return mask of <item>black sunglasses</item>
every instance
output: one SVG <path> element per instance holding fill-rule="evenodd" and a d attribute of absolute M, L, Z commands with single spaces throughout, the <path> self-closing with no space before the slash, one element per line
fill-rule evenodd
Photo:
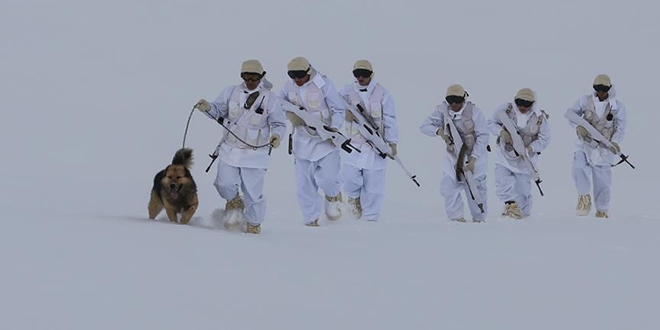
<path fill-rule="evenodd" d="M 308 73 L 309 69 L 307 70 L 294 70 L 286 72 L 291 79 L 301 79 L 308 75 Z"/>
<path fill-rule="evenodd" d="M 261 74 L 245 72 L 243 73 L 241 73 L 241 77 L 244 81 L 255 82 L 261 80 L 263 76 Z"/>
<path fill-rule="evenodd" d="M 459 96 L 449 95 L 451 96 L 447 96 L 445 99 L 448 104 L 460 104 L 464 102 L 466 98 Z"/>
<path fill-rule="evenodd" d="M 601 85 L 594 85 L 593 87 L 596 92 L 608 92 L 610 90 L 611 86 Z"/>
<path fill-rule="evenodd" d="M 522 99 L 515 99 L 515 104 L 518 106 L 526 107 L 527 108 L 531 107 L 534 103 L 534 101 L 530 101 Z"/>
<path fill-rule="evenodd" d="M 365 69 L 357 69 L 353 70 L 353 75 L 355 78 L 359 78 L 362 77 L 367 78 L 371 77 L 371 76 L 373 72 L 369 70 Z"/>

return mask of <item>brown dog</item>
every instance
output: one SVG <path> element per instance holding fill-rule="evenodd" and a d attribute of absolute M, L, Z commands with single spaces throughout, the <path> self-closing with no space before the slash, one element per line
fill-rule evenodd
<path fill-rule="evenodd" d="M 164 207 L 168 217 L 171 222 L 177 222 L 183 224 L 187 224 L 194 214 L 198 206 L 197 188 L 190 171 L 193 161 L 192 149 L 182 148 L 177 151 L 174 156 L 171 164 L 156 174 L 151 192 L 151 196 L 148 208 L 150 219 L 154 219 Z M 177 212 L 182 214 L 180 221 L 177 221 Z"/>

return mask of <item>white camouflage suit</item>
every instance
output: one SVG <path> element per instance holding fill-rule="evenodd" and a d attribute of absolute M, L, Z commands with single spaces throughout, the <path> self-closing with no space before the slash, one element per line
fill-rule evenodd
<path fill-rule="evenodd" d="M 385 186 L 385 173 L 387 161 L 366 144 L 366 140 L 357 130 L 354 122 L 347 122 L 344 127 L 347 137 L 352 138 L 351 143 L 361 150 L 361 153 L 354 152 L 342 154 L 342 168 L 343 190 L 349 198 L 360 198 L 362 209 L 362 215 L 366 220 L 375 221 L 379 219 L 383 203 Z M 385 141 L 389 143 L 398 143 L 399 130 L 396 124 L 395 103 L 390 93 L 372 78 L 368 86 L 361 86 L 357 81 L 344 87 L 340 92 L 342 97 L 351 104 L 360 103 L 367 114 L 372 117 Z"/>
<path fill-rule="evenodd" d="M 317 193 L 320 187 L 326 196 L 334 197 L 340 195 L 340 160 L 339 149 L 334 144 L 319 137 L 316 133 L 304 126 L 294 127 L 293 140 L 293 153 L 295 157 L 295 173 L 297 185 L 297 198 L 305 224 L 309 224 L 319 219 L 322 213 L 325 199 Z M 302 86 L 298 86 L 291 80 L 286 80 L 279 98 L 302 107 L 307 111 L 318 115 L 329 126 L 336 129 L 340 129 L 344 121 L 345 109 L 339 94 L 329 79 L 310 66 L 310 80 Z"/>
<path fill-rule="evenodd" d="M 254 145 L 267 145 L 272 134 L 276 135 L 281 139 L 286 131 L 286 123 L 279 99 L 270 89 L 272 86 L 267 80 L 263 79 L 255 90 L 247 90 L 245 83 L 225 88 L 211 105 L 211 109 L 205 114 L 213 119 L 223 118 L 225 126 L 243 140 Z M 255 150 L 241 142 L 232 135 L 225 132 L 218 151 L 218 158 L 217 174 L 214 184 L 220 196 L 226 200 L 231 200 L 239 194 L 239 186 L 243 193 L 245 208 L 245 217 L 248 224 L 257 225 L 261 224 L 265 218 L 266 200 L 262 193 L 263 189 L 265 176 L 269 162 L 269 147 Z M 244 109 L 248 95 L 255 92 L 259 92 L 259 96 L 249 109 Z"/>
<path fill-rule="evenodd" d="M 462 136 L 467 132 L 461 131 L 466 122 L 471 122 L 475 125 L 473 134 L 475 141 L 472 152 L 465 157 L 466 162 L 471 156 L 477 158 L 473 176 L 477 182 L 478 188 L 482 198 L 485 213 L 481 212 L 475 201 L 471 199 L 467 183 L 463 180 L 459 182 L 456 177 L 456 172 L 455 168 L 456 158 L 453 153 L 445 150 L 446 156 L 440 187 L 440 192 L 445 200 L 446 213 L 450 220 L 462 219 L 464 215 L 464 210 L 461 191 L 465 192 L 468 200 L 468 204 L 473 220 L 479 222 L 485 220 L 488 211 L 487 206 L 487 148 L 489 136 L 486 120 L 480 109 L 467 100 L 458 113 L 450 109 L 446 101 L 443 101 L 423 123 L 420 128 L 421 132 L 427 135 L 435 137 L 438 129 L 445 129 L 445 116 L 450 116 Z M 465 115 L 467 107 L 471 107 L 472 117 L 463 116 Z"/>
<path fill-rule="evenodd" d="M 575 143 L 576 149 L 573 160 L 572 169 L 572 175 L 579 195 L 589 195 L 592 187 L 591 182 L 593 178 L 593 193 L 596 210 L 604 212 L 608 212 L 611 196 L 611 183 L 612 179 L 611 168 L 619 159 L 607 148 L 600 145 L 594 147 L 578 138 Z M 611 137 L 610 141 L 619 144 L 624 140 L 627 121 L 627 113 L 625 105 L 617 100 L 615 88 L 611 87 L 608 98 L 601 103 L 594 93 L 580 97 L 569 110 L 583 117 L 588 121 L 595 123 L 599 122 L 603 123 L 604 129 L 601 133 L 605 132 L 605 137 Z M 611 109 L 611 116 L 609 121 L 605 113 L 606 109 Z M 569 122 L 572 127 L 576 127 L 575 123 Z M 592 115 L 592 119 L 587 118 Z"/>
<path fill-rule="evenodd" d="M 505 150 L 502 143 L 497 143 L 495 150 L 495 161 L 496 193 L 501 202 L 516 202 L 522 213 L 522 217 L 530 216 L 533 203 L 532 188 L 532 177 L 521 157 L 514 157 Z M 532 151 L 528 158 L 535 166 L 538 161 L 538 153 L 542 152 L 549 145 L 551 138 L 550 128 L 546 116 L 540 109 L 535 101 L 532 106 L 525 114 L 521 113 L 513 101 L 500 105 L 488 122 L 490 132 L 495 136 L 499 136 L 504 127 L 497 115 L 501 112 L 507 113 L 520 133 L 526 147 L 531 147 Z"/>

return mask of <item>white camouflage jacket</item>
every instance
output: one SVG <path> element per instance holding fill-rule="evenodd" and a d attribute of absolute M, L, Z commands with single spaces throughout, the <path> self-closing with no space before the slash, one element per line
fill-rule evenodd
<path fill-rule="evenodd" d="M 226 87 L 211 104 L 211 110 L 207 112 L 207 116 L 215 120 L 221 118 L 225 119 L 224 124 L 241 139 L 253 145 L 260 145 L 267 144 L 272 135 L 276 135 L 282 139 L 286 131 L 286 123 L 279 99 L 271 90 L 272 86 L 265 78 L 254 91 L 248 90 L 244 83 L 237 85 Z M 267 168 L 269 161 L 269 148 L 254 149 L 237 140 L 234 136 L 225 131 L 219 150 L 219 158 L 230 166 L 250 168 Z M 261 94 L 251 106 L 245 110 L 245 105 L 248 95 L 257 91 Z"/>
<path fill-rule="evenodd" d="M 510 105 L 511 107 L 510 112 L 514 118 L 513 122 L 516 127 L 524 126 L 521 129 L 528 130 L 538 130 L 538 132 L 532 141 L 524 146 L 531 146 L 533 151 L 529 159 L 533 164 L 537 164 L 538 160 L 538 154 L 547 148 L 551 140 L 550 126 L 545 116 L 537 105 L 538 102 L 534 102 L 532 109 L 530 109 L 526 124 L 518 123 L 517 117 L 522 116 L 513 100 L 512 102 L 503 104 L 498 107 L 492 117 L 489 119 L 488 124 L 491 134 L 498 137 L 504 126 L 497 116 L 498 112 L 506 112 Z M 513 172 L 520 173 L 530 173 L 521 158 L 508 156 L 501 143 L 497 143 L 494 152 L 496 157 L 495 163 L 505 167 Z M 538 125 L 539 121 L 542 124 Z"/>
<path fill-rule="evenodd" d="M 396 116 L 394 99 L 388 91 L 373 79 L 368 86 L 361 86 L 357 82 L 344 86 L 340 92 L 340 94 L 347 102 L 352 103 L 350 98 L 358 96 L 360 102 L 366 111 L 378 125 L 385 142 L 390 143 L 398 143 L 399 137 L 399 132 L 396 120 Z M 342 162 L 356 167 L 362 169 L 376 170 L 386 168 L 387 160 L 378 155 L 374 150 L 364 144 L 364 140 L 355 127 L 356 123 L 350 123 L 346 122 L 344 128 L 345 134 L 352 139 L 352 143 L 360 145 L 361 153 L 354 152 L 349 154 L 342 154 Z M 383 95 L 374 95 L 378 93 Z M 360 90 L 367 90 L 363 92 Z"/>
<path fill-rule="evenodd" d="M 577 100 L 569 110 L 574 112 L 580 116 L 584 116 L 590 102 L 592 101 L 596 109 L 596 114 L 599 118 L 603 115 L 602 110 L 609 104 L 612 116 L 612 120 L 607 122 L 610 127 L 612 135 L 610 141 L 614 142 L 620 145 L 624 139 L 626 131 L 627 121 L 627 110 L 624 104 L 617 99 L 614 85 L 610 90 L 608 99 L 600 103 L 594 92 L 583 96 Z M 576 137 L 576 143 L 575 141 L 576 150 L 580 150 L 584 152 L 590 164 L 601 166 L 609 166 L 618 161 L 617 157 L 608 149 L 601 146 L 593 147 Z M 575 124 L 569 121 L 570 125 L 575 128 Z"/>
<path fill-rule="evenodd" d="M 318 113 L 327 124 L 336 129 L 340 129 L 344 121 L 345 109 L 339 94 L 332 83 L 328 78 L 312 68 L 311 79 L 302 86 L 297 86 L 292 79 L 288 79 L 284 84 L 279 97 L 284 100 L 303 107 L 308 111 L 312 109 L 319 109 Z M 295 127 L 293 135 L 293 152 L 296 158 L 312 161 L 317 161 L 334 151 L 339 149 L 330 142 L 320 138 L 317 134 L 309 131 L 304 127 Z"/>
<path fill-rule="evenodd" d="M 465 161 L 469 160 L 471 156 L 477 158 L 474 174 L 475 178 L 487 175 L 487 146 L 489 142 L 489 133 L 485 117 L 480 109 L 475 104 L 472 111 L 472 120 L 474 124 L 474 133 L 476 136 L 472 154 L 466 156 Z M 455 123 L 462 120 L 462 115 L 468 103 L 467 100 L 462 109 L 456 113 L 452 111 L 446 101 L 443 101 L 425 120 L 420 127 L 420 131 L 424 134 L 435 137 L 438 129 L 444 129 L 445 123 L 445 116 L 449 115 Z M 446 175 L 456 180 L 455 163 L 455 156 L 444 148 L 446 155 L 446 160 L 443 170 Z"/>

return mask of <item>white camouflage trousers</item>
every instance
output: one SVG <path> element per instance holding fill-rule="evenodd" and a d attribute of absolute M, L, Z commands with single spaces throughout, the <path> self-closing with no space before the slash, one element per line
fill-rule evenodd
<path fill-rule="evenodd" d="M 342 172 L 343 184 L 343 190 L 349 198 L 355 198 L 360 197 L 360 201 L 362 209 L 363 218 L 367 220 L 374 221 L 378 220 L 380 215 L 384 198 L 385 178 L 385 169 L 375 170 L 361 169 L 348 164 L 343 164 Z"/>
<path fill-rule="evenodd" d="M 264 221 L 266 210 L 266 200 L 262 193 L 264 184 L 266 169 L 254 168 L 243 168 L 231 166 L 219 159 L 217 175 L 214 184 L 221 197 L 228 201 L 234 198 L 239 192 L 239 186 L 242 191 L 245 207 L 245 217 L 248 223 L 256 225 L 260 224 Z"/>
<path fill-rule="evenodd" d="M 598 166 L 589 164 L 584 151 L 575 151 L 572 167 L 572 175 L 579 195 L 589 195 L 592 187 L 591 183 L 593 178 L 593 197 L 596 210 L 608 212 L 611 196 L 611 180 L 612 182 L 611 166 Z"/>
<path fill-rule="evenodd" d="M 444 197 L 446 213 L 450 220 L 456 220 L 464 217 L 464 209 L 463 200 L 461 194 L 463 190 L 468 201 L 468 206 L 471 214 L 474 221 L 481 221 L 485 220 L 488 211 L 487 204 L 487 187 L 486 182 L 487 176 L 485 175 L 475 178 L 482 200 L 485 213 L 481 213 L 481 212 L 475 201 L 471 198 L 467 183 L 464 181 L 458 182 L 443 172 L 440 187 L 440 194 Z"/>
<path fill-rule="evenodd" d="M 320 196 L 318 192 L 319 187 L 323 191 L 325 195 L 332 197 L 337 196 L 340 192 L 340 182 L 339 178 L 340 172 L 340 160 L 339 151 L 336 150 L 317 161 L 312 161 L 301 159 L 295 159 L 295 173 L 297 184 L 297 198 L 301 211 L 304 223 L 309 223 L 320 218 L 324 205 L 324 196 Z"/>
<path fill-rule="evenodd" d="M 495 168 L 496 186 L 496 192 L 500 202 L 515 201 L 519 208 L 521 209 L 523 217 L 530 216 L 533 203 L 533 197 L 531 191 L 531 186 L 532 178 L 530 174 L 524 173 L 518 173 L 514 172 L 502 165 L 496 164 Z"/>

